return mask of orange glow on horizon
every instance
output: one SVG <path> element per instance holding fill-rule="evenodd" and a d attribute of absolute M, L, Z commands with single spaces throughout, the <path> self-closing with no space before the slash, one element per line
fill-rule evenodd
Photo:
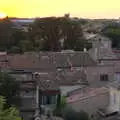
<path fill-rule="evenodd" d="M 10 17 L 38 17 L 55 16 L 62 16 L 66 13 L 70 13 L 71 16 L 73 16 L 85 18 L 119 18 L 120 8 L 120 0 L 0 0 L 0 11 L 2 11 L 8 15 Z"/>
<path fill-rule="evenodd" d="M 3 19 L 7 17 L 8 16 L 4 13 L 0 12 L 0 19 Z"/>

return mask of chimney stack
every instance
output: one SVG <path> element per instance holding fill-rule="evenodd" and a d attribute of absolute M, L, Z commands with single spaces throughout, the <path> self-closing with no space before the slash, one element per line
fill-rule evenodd
<path fill-rule="evenodd" d="M 85 48 L 82 50 L 85 52 L 87 52 L 87 49 Z"/>

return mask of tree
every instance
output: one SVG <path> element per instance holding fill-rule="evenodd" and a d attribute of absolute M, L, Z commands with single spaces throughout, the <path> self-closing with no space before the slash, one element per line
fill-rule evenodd
<path fill-rule="evenodd" d="M 27 33 L 19 29 L 14 29 L 14 32 L 12 33 L 11 40 L 11 45 L 14 46 L 12 45 L 16 46 L 19 45 L 20 41 L 22 40 L 26 40 L 27 38 Z"/>
<path fill-rule="evenodd" d="M 82 36 L 83 38 L 82 31 L 82 30 L 79 23 L 75 21 L 71 21 L 70 19 L 65 19 L 67 18 L 63 19 L 62 24 L 62 30 L 63 34 L 62 32 L 64 39 L 64 49 L 74 49 L 76 41 L 81 39 Z"/>
<path fill-rule="evenodd" d="M 36 20 L 32 26 L 30 26 L 29 33 L 31 37 L 34 47 L 37 48 L 41 47 L 41 50 L 52 51 L 60 51 L 62 49 L 68 49 L 79 50 L 83 50 L 84 46 L 87 42 L 84 37 L 83 34 L 81 26 L 81 22 L 73 21 L 68 17 L 47 17 L 49 18 L 44 18 L 36 19 Z M 61 40 L 63 40 L 63 46 L 61 46 Z"/>
<path fill-rule="evenodd" d="M 60 27 L 60 22 L 59 18 L 53 17 L 47 17 L 49 18 L 36 19 L 36 20 L 32 27 L 31 32 L 30 32 L 32 37 L 31 37 L 33 41 L 34 47 L 38 47 L 41 45 L 36 44 L 36 40 L 38 44 L 38 39 L 40 41 L 42 41 L 43 46 L 42 49 L 42 50 L 51 51 L 59 51 L 60 49 L 60 42 L 59 42 L 61 35 L 59 25 Z M 40 43 L 42 42 L 39 42 Z"/>
<path fill-rule="evenodd" d="M 10 105 L 14 105 L 19 106 L 20 104 L 20 99 L 19 94 L 20 90 L 19 83 L 17 83 L 17 81 L 12 76 L 5 72 L 0 72 L 0 95 L 5 97 L 6 99 L 6 104 L 7 102 L 6 107 L 12 106 Z"/>
<path fill-rule="evenodd" d="M 19 114 L 17 110 L 15 109 L 17 108 L 11 107 L 7 108 L 9 109 L 4 109 L 4 107 L 6 103 L 5 99 L 3 98 L 5 97 L 0 96 L 0 120 L 21 120 L 21 117 L 20 119 Z"/>
<path fill-rule="evenodd" d="M 8 48 L 10 49 L 6 51 L 9 53 L 20 53 L 20 47 L 16 46 L 11 46 L 11 48 Z"/>
<path fill-rule="evenodd" d="M 62 21 L 62 33 L 64 40 L 64 49 L 72 49 L 76 51 L 83 51 L 84 46 L 85 47 L 89 49 L 90 48 L 91 48 L 90 44 L 88 44 L 88 42 L 84 37 L 83 32 L 81 26 L 81 22 L 79 21 L 73 21 L 70 19 L 66 19 L 65 17 Z"/>
<path fill-rule="evenodd" d="M 6 19 L 0 20 L 0 50 L 5 50 L 9 47 L 11 40 L 10 42 L 11 38 L 13 31 L 12 25 L 11 21 L 7 18 Z"/>
<path fill-rule="evenodd" d="M 115 48 L 120 49 L 120 40 L 119 42 L 120 36 L 120 25 L 112 24 L 111 26 L 111 24 L 105 28 L 104 29 L 102 32 L 103 34 L 104 35 L 111 39 L 112 41 L 112 47 Z"/>

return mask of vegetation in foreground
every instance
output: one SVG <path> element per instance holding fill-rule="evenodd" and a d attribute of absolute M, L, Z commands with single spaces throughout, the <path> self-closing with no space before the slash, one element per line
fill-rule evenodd
<path fill-rule="evenodd" d="M 6 109 L 5 110 L 6 99 L 5 101 L 4 97 L 0 96 L 0 120 L 21 120 L 20 116 L 19 118 L 19 113 L 16 108 L 12 107 L 10 107 Z"/>
<path fill-rule="evenodd" d="M 17 107 L 20 105 L 20 99 L 19 95 L 20 89 L 19 83 L 17 82 L 15 78 L 14 78 L 9 74 L 5 72 L 0 72 L 0 95 L 5 97 L 6 101 L 6 106 L 5 104 L 6 108 L 7 108 L 13 105 Z"/>

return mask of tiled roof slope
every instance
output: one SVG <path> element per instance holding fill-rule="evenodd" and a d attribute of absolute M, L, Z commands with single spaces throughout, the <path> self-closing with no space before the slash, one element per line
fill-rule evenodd
<path fill-rule="evenodd" d="M 95 61 L 93 60 L 87 52 L 52 52 L 44 53 L 45 52 L 41 53 L 40 54 L 41 57 L 46 56 L 48 56 L 49 60 L 56 65 L 56 67 L 60 68 L 63 67 L 70 67 L 72 63 L 73 68 L 74 67 L 88 66 L 92 66 L 96 65 Z"/>
<path fill-rule="evenodd" d="M 106 48 L 102 48 L 100 52 L 99 50 L 99 58 L 102 59 L 117 59 L 116 55 L 112 52 L 113 51 Z"/>
<path fill-rule="evenodd" d="M 120 50 L 113 50 L 111 51 L 115 54 L 118 59 L 120 59 Z"/>
<path fill-rule="evenodd" d="M 73 67 L 90 66 L 95 66 L 96 64 L 87 52 L 73 52 L 69 53 L 57 52 L 42 52 L 40 53 L 27 53 L 20 55 L 20 54 L 8 55 L 9 65 L 10 68 L 34 68 L 49 69 L 53 69 L 57 67 L 57 68 L 66 67 L 71 67 L 72 64 Z"/>
<path fill-rule="evenodd" d="M 40 75 L 31 80 L 32 82 L 31 84 L 29 81 L 27 82 L 28 79 L 26 79 L 25 84 L 21 84 L 21 87 L 24 88 L 30 88 L 30 89 L 36 86 L 34 86 L 35 81 L 38 81 L 39 86 L 41 90 L 55 90 L 59 88 L 59 87 L 63 85 L 63 86 L 66 85 L 85 85 L 89 82 L 87 82 L 85 73 L 82 71 L 78 71 L 62 70 L 64 71 L 52 72 L 50 74 L 50 72 L 43 74 L 45 73 L 39 73 Z"/>
<path fill-rule="evenodd" d="M 38 58 L 40 57 L 36 54 L 25 54 L 19 55 L 21 54 L 17 54 L 10 56 L 9 54 L 8 59 L 9 64 L 8 62 L 8 64 L 10 68 L 21 69 L 35 69 L 33 68 L 45 69 L 49 70 L 50 69 L 55 69 L 55 66 L 51 63 L 50 63 L 48 59 L 44 59 Z"/>
<path fill-rule="evenodd" d="M 70 71 L 72 70 L 65 70 L 57 72 L 57 76 L 56 80 L 58 84 L 63 85 L 79 85 L 83 84 L 84 85 L 88 84 L 87 80 L 86 79 L 86 75 L 84 71 L 78 70 Z"/>
<path fill-rule="evenodd" d="M 120 90 L 120 82 L 118 81 L 114 81 L 113 83 L 112 81 L 109 85 L 109 86 L 117 89 Z"/>
<path fill-rule="evenodd" d="M 41 74 L 36 76 L 36 74 L 31 81 L 30 83 L 28 80 L 28 83 L 26 79 L 25 84 L 21 84 L 21 88 L 23 89 L 23 88 L 27 89 L 26 88 L 34 89 L 35 88 L 35 84 L 39 84 L 40 89 L 44 91 L 45 90 L 57 90 L 59 88 L 57 82 L 55 82 L 56 76 L 52 73 L 38 73 Z"/>

